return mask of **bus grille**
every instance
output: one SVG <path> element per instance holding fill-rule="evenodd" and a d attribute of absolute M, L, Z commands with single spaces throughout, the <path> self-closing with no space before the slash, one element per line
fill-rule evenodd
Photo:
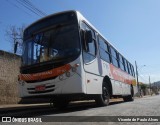
<path fill-rule="evenodd" d="M 55 89 L 55 85 L 51 85 L 49 86 L 45 86 L 45 90 L 41 91 L 36 91 L 34 86 L 34 88 L 27 88 L 29 94 L 37 94 L 44 93 L 53 92 Z"/>

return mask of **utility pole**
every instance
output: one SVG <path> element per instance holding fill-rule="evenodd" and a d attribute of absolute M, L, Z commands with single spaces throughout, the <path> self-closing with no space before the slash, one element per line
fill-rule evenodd
<path fill-rule="evenodd" d="M 136 61 L 135 62 L 136 73 L 137 83 L 138 95 L 139 97 L 140 95 L 140 90 L 138 78 L 138 69 Z"/>
<path fill-rule="evenodd" d="M 151 96 L 152 95 L 151 84 L 150 79 L 150 75 L 149 77 L 149 81 L 150 91 Z"/>

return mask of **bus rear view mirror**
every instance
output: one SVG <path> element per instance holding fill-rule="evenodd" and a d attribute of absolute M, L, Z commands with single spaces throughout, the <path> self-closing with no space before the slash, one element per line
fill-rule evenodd
<path fill-rule="evenodd" d="M 18 42 L 17 41 L 14 45 L 14 54 L 16 54 L 18 46 Z"/>
<path fill-rule="evenodd" d="M 85 31 L 85 40 L 87 44 L 92 42 L 92 32 L 90 30 L 86 30 L 88 31 Z"/>

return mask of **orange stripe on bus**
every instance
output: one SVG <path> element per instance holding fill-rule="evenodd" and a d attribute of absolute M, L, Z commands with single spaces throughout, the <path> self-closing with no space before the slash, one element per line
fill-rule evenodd
<path fill-rule="evenodd" d="M 136 85 L 136 82 L 133 76 L 131 76 L 125 72 L 117 68 L 111 64 L 110 63 L 110 68 L 111 74 L 114 80 L 120 81 L 124 83 L 135 85 Z"/>
<path fill-rule="evenodd" d="M 70 70 L 71 69 L 71 65 L 70 64 L 66 64 L 66 65 L 53 69 L 43 72 L 39 73 L 31 74 L 20 74 L 19 76 L 20 80 L 27 81 L 42 80 L 50 78 L 61 75 Z"/>

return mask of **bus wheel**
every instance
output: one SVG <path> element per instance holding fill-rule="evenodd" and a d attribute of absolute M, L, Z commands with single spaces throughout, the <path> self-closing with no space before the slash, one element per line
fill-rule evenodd
<path fill-rule="evenodd" d="M 134 93 L 132 85 L 130 88 L 131 94 L 132 95 L 124 96 L 123 99 L 125 102 L 131 101 L 134 101 Z"/>
<path fill-rule="evenodd" d="M 64 109 L 68 107 L 69 101 L 67 100 L 57 100 L 53 102 L 54 107 L 58 109 Z"/>
<path fill-rule="evenodd" d="M 105 83 L 102 88 L 102 94 L 96 95 L 96 96 L 95 100 L 98 106 L 105 106 L 109 105 L 110 94 L 109 93 L 108 89 L 105 85 Z"/>

